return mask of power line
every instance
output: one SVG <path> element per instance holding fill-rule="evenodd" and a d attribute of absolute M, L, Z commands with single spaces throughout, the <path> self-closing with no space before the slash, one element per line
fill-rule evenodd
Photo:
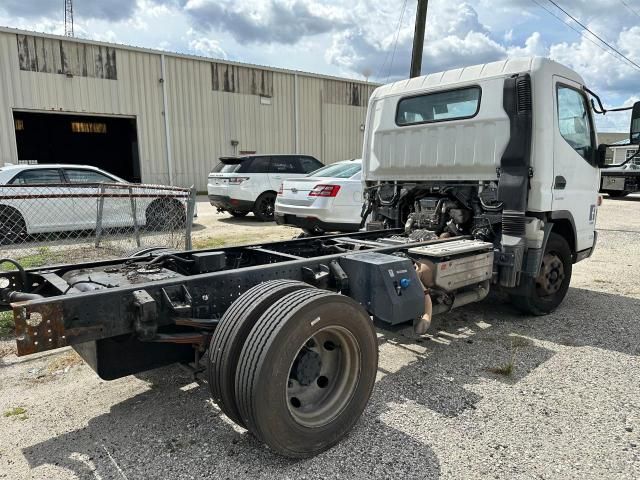
<path fill-rule="evenodd" d="M 623 0 L 620 0 L 621 3 L 630 11 L 640 18 L 640 14 L 635 10 L 631 8 L 631 6 Z"/>
<path fill-rule="evenodd" d="M 604 47 L 587 36 L 581 31 L 566 22 L 552 11 L 540 3 L 536 0 L 531 0 L 544 10 L 555 18 L 565 26 L 577 33 L 583 38 L 591 43 L 609 55 L 616 60 L 621 61 L 628 66 L 632 67 L 634 66 L 624 61 L 619 57 L 615 56 L 612 52 L 604 48 Z"/>
<path fill-rule="evenodd" d="M 403 6 L 401 12 L 400 19 L 398 23 L 394 45 L 390 61 L 386 79 L 385 78 L 385 83 L 387 83 L 390 75 L 395 55 L 399 36 L 405 11 L 406 10 L 407 0 L 404 0 Z"/>
<path fill-rule="evenodd" d="M 375 77 L 378 78 L 382 72 L 386 64 L 390 52 L 389 49 L 386 53 L 384 60 L 377 71 Z M 397 23 L 397 29 L 399 29 L 404 13 L 404 9 L 403 9 Z"/>
<path fill-rule="evenodd" d="M 635 62 L 627 57 L 610 44 L 595 33 L 559 5 L 553 0 L 547 0 L 554 5 L 585 30 L 595 37 L 604 44 L 619 55 L 631 63 L 640 70 L 640 66 Z"/>

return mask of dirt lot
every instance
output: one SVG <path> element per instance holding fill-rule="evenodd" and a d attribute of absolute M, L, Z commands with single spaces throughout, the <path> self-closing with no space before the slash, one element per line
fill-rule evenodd
<path fill-rule="evenodd" d="M 20 359 L 8 352 L 10 342 L 0 343 L 5 355 L 0 361 L 0 478 L 66 479 L 71 478 L 119 479 L 280 478 L 473 478 L 640 479 L 640 326 L 637 319 L 640 311 L 640 197 L 618 201 L 606 200 L 599 213 L 599 245 L 592 258 L 575 266 L 572 288 L 560 310 L 544 318 L 522 317 L 499 297 L 445 316 L 440 334 L 416 339 L 409 329 L 381 332 L 379 381 L 364 416 L 346 440 L 317 458 L 294 462 L 274 456 L 247 433 L 231 424 L 210 401 L 206 386 L 195 383 L 176 366 L 104 383 L 69 350 Z M 197 241 L 242 243 L 264 238 L 291 238 L 293 231 L 246 220 L 230 220 L 201 209 L 199 222 L 208 227 L 196 230 Z"/>

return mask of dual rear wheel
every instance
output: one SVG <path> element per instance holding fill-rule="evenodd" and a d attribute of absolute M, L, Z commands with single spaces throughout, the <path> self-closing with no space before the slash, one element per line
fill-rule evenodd
<path fill-rule="evenodd" d="M 376 334 L 369 315 L 358 303 L 346 296 L 313 288 L 301 281 L 277 280 L 260 284 L 239 297 L 224 315 L 212 340 L 209 355 L 209 383 L 213 399 L 227 416 L 250 431 L 278 454 L 296 458 L 312 456 L 331 447 L 348 433 L 364 411 L 374 386 L 378 359 Z"/>

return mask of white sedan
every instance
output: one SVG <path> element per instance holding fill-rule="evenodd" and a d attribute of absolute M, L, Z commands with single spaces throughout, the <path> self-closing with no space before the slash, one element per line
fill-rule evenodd
<path fill-rule="evenodd" d="M 357 231 L 360 227 L 363 198 L 361 176 L 362 163 L 360 159 L 354 159 L 335 163 L 324 167 L 302 178 L 290 179 L 284 181 L 277 196 L 275 206 L 275 219 L 278 224 L 294 226 L 301 228 L 308 234 L 319 234 L 325 232 L 348 232 Z"/>
<path fill-rule="evenodd" d="M 26 235 L 70 231 L 92 230 L 98 227 L 97 218 L 101 218 L 101 228 L 132 227 L 136 225 L 155 230 L 167 230 L 184 224 L 186 199 L 177 199 L 181 193 L 170 187 L 160 187 L 131 184 L 116 176 L 95 167 L 80 165 L 51 164 L 47 165 L 7 165 L 0 168 L 0 244 L 14 243 L 23 240 Z M 136 213 L 134 222 L 133 207 Z"/>

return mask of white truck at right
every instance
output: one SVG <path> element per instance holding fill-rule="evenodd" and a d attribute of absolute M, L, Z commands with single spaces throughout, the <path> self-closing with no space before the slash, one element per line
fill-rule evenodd
<path fill-rule="evenodd" d="M 530 57 L 479 65 L 408 79 L 377 88 L 370 100 L 364 144 L 363 165 L 366 197 L 366 225 L 368 230 L 403 227 L 411 239 L 461 237 L 461 241 L 446 245 L 449 262 L 418 261 L 417 270 L 428 294 L 425 316 L 415 325 L 420 332 L 427 328 L 432 315 L 484 298 L 491 288 L 497 287 L 509 294 L 517 308 L 533 315 L 549 314 L 563 301 L 570 283 L 573 264 L 590 256 L 596 245 L 596 219 L 599 202 L 600 168 L 604 167 L 604 146 L 598 146 L 593 112 L 601 113 L 591 99 L 599 100 L 575 71 L 546 58 Z M 481 255 L 488 242 L 495 247 L 491 269 Z M 632 126 L 639 130 L 640 106 L 633 108 Z M 638 143 L 638 132 L 631 132 L 630 142 Z M 419 256 L 419 248 L 408 253 Z"/>

